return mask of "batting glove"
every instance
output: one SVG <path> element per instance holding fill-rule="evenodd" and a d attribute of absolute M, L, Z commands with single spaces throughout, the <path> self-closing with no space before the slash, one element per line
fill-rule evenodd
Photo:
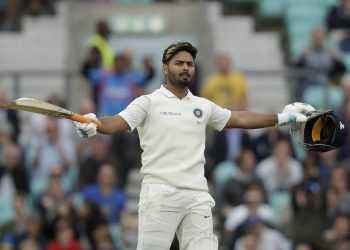
<path fill-rule="evenodd" d="M 307 121 L 307 116 L 310 112 L 315 111 L 315 108 L 308 104 L 299 102 L 294 102 L 294 103 L 286 105 L 283 110 L 282 113 L 278 114 L 278 122 L 277 126 L 282 126 L 289 125 L 297 123 L 303 123 Z"/>
<path fill-rule="evenodd" d="M 74 126 L 79 136 L 83 138 L 88 138 L 93 136 L 97 134 L 97 127 L 95 123 L 82 123 L 74 121 Z M 96 115 L 92 113 L 91 113 L 84 115 L 84 116 L 89 118 L 93 120 L 97 120 Z"/>

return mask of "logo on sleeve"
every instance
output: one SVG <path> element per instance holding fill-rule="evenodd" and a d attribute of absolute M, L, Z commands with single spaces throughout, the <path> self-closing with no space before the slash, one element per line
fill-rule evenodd
<path fill-rule="evenodd" d="M 197 108 L 193 110 L 193 114 L 198 118 L 201 118 L 203 114 L 203 111 L 201 109 Z"/>

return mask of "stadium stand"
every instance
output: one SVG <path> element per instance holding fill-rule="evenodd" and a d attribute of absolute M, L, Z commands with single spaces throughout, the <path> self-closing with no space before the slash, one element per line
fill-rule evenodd
<path fill-rule="evenodd" d="M 214 51 L 228 53 L 233 60 L 234 69 L 244 72 L 256 72 L 256 74 L 247 74 L 247 79 L 249 90 L 249 99 L 248 101 L 249 109 L 258 110 L 262 107 L 273 109 L 274 106 L 279 106 L 287 102 L 288 97 L 285 91 L 286 85 L 283 74 L 279 73 L 283 68 L 284 57 L 280 44 L 280 35 L 276 32 L 260 32 L 258 33 L 254 31 L 254 18 L 247 16 L 221 16 L 221 5 L 216 3 L 210 3 L 209 7 L 211 28 L 213 31 L 213 45 Z M 279 95 L 277 96 L 269 90 L 274 89 Z"/>
<path fill-rule="evenodd" d="M 77 110 L 82 99 L 90 96 L 90 88 L 78 72 L 85 57 L 88 38 L 93 34 L 96 22 L 102 18 L 108 20 L 113 30 L 110 43 L 116 53 L 129 52 L 134 56 L 135 70 L 142 68 L 142 58 L 149 57 L 153 60 L 156 71 L 155 76 L 144 90 L 148 92 L 159 87 L 163 77 L 160 73 L 162 48 L 177 39 L 189 40 L 199 46 L 200 83 L 215 71 L 213 59 L 218 52 L 225 52 L 231 57 L 235 68 L 246 76 L 249 87 L 248 98 L 249 110 L 277 112 L 290 100 L 299 100 L 302 96 L 293 96 L 290 91 L 291 77 L 297 81 L 298 72 L 290 67 L 310 42 L 311 32 L 315 27 L 327 28 L 326 18 L 331 6 L 338 4 L 338 0 L 236 0 L 214 1 L 98 0 L 53 1 L 55 12 L 49 15 L 29 15 L 25 10 L 20 18 L 22 29 L 15 32 L 0 32 L 0 87 L 5 89 L 10 100 L 19 95 L 45 99 L 54 92 L 62 93 L 70 109 Z M 260 183 L 247 184 L 256 173 L 255 167 L 260 162 L 250 163 L 250 175 L 244 172 L 245 163 L 238 169 L 237 159 L 228 159 L 216 165 L 209 186 L 216 199 L 217 207 L 214 211 L 214 229 L 220 240 L 220 250 L 233 250 L 234 240 L 244 241 L 244 228 L 247 224 L 241 224 L 237 231 L 228 236 L 222 227 L 230 208 L 222 208 L 220 197 L 228 179 L 232 181 L 239 180 L 241 191 L 252 190 L 262 192 L 260 202 L 272 212 L 270 227 L 279 231 L 278 236 L 284 235 L 287 250 L 300 250 L 298 244 L 310 247 L 305 249 L 329 250 L 349 249 L 350 232 L 345 230 L 341 236 L 334 219 L 344 214 L 349 217 L 349 145 L 326 154 L 309 153 L 294 144 L 294 149 L 287 158 L 282 151 L 280 159 L 288 159 L 299 162 L 303 166 L 302 181 L 288 189 L 282 189 L 285 183 L 279 182 L 280 190 L 268 193 Z M 108 224 L 99 207 L 95 209 L 87 205 L 77 181 L 81 169 L 74 165 L 64 175 L 51 173 L 50 177 L 31 178 L 28 199 L 30 210 L 27 215 L 34 211 L 41 215 L 44 243 L 51 241 L 53 232 L 60 233 L 59 229 L 80 227 L 74 232 L 81 236 L 79 243 L 87 249 L 93 249 L 94 244 L 108 245 L 114 250 L 113 243 L 123 241 L 123 250 L 136 249 L 137 239 L 137 215 L 140 187 L 142 179 L 137 164 L 130 169 L 124 188 L 114 185 L 127 196 L 125 209 L 129 214 L 128 219 L 121 218 L 121 224 Z M 4 226 L 16 218 L 12 206 L 13 197 L 3 196 L 1 192 L 8 180 L 6 175 L 0 182 L 0 248 L 12 246 L 16 250 L 12 231 Z M 345 91 L 334 84 L 334 92 L 319 86 L 316 91 L 310 90 L 305 97 L 316 101 L 315 106 L 325 106 L 321 96 L 331 96 L 330 108 L 335 108 L 350 120 L 348 97 L 343 95 Z M 44 132 L 43 119 L 29 119 L 25 113 L 21 113 L 22 133 L 32 133 L 30 140 L 18 140 L 24 155 L 23 164 L 31 173 L 38 160 L 34 158 L 32 167 L 26 162 L 31 146 L 31 140 L 39 140 Z M 270 157 L 270 150 L 282 136 L 271 132 L 259 131 L 252 133 L 252 152 L 263 151 Z M 87 159 L 92 153 L 101 149 L 100 145 L 87 140 L 82 140 L 66 131 L 64 135 L 75 141 L 77 148 L 77 166 Z M 350 52 L 343 50 L 339 37 L 329 35 L 329 46 L 340 54 L 350 73 Z M 254 211 L 257 197 L 251 194 L 240 208 L 242 219 L 247 211 Z M 258 20 L 272 20 L 277 23 L 277 28 L 265 27 Z M 4 134 L 0 130 L 0 168 L 2 163 L 2 155 Z M 261 220 L 247 216 L 249 226 L 255 226 Z M 6 9 L 8 1 L 0 0 L 0 12 Z M 0 112 L 0 127 L 5 125 L 4 115 Z M 98 155 L 94 160 L 91 166 L 100 166 Z M 284 180 L 284 171 L 275 181 Z M 1 234 L 7 230 L 11 233 L 6 238 Z M 67 125 L 60 124 L 60 130 L 67 130 Z M 108 155 L 115 156 L 115 152 L 108 148 Z M 96 233 L 101 238 L 94 238 L 92 232 Z M 126 152 L 134 156 L 140 152 Z M 58 223 L 57 218 L 64 219 L 63 223 Z M 345 219 L 344 228 L 350 228 Z M 94 173 L 88 173 L 90 177 L 96 177 Z M 340 243 L 349 248 L 340 248 Z M 239 6 L 243 6 L 245 10 L 241 12 Z M 208 136 L 209 145 L 213 138 Z M 95 106 L 88 112 L 95 112 Z M 256 133 L 261 136 L 257 140 Z M 322 246 L 327 241 L 327 247 Z M 320 246 L 313 248 L 312 244 Z"/>
<path fill-rule="evenodd" d="M 51 71 L 58 72 L 65 70 L 66 61 L 68 36 L 67 13 L 67 2 L 57 2 L 57 15 L 53 16 L 42 16 L 38 17 L 26 16 L 22 17 L 22 31 L 18 33 L 0 33 L 0 55 L 2 59 L 0 65 L 2 75 L 7 72 L 2 79 L 2 85 L 6 85 L 9 98 L 15 97 L 14 89 L 13 74 L 19 71 L 26 72 L 30 72 L 25 77 L 21 77 L 20 82 L 20 86 L 17 95 L 25 95 L 43 99 L 47 98 L 47 93 L 55 92 L 62 93 L 66 92 L 64 82 L 64 78 L 56 73 L 50 74 Z"/>

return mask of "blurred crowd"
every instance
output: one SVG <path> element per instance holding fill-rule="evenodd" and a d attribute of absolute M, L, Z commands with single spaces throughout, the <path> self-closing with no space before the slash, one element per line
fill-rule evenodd
<path fill-rule="evenodd" d="M 295 95 L 302 97 L 304 101 L 318 108 L 325 107 L 336 109 L 340 108 L 344 101 L 344 96 L 343 92 L 348 88 L 349 82 L 349 78 L 344 77 L 345 73 L 350 71 L 348 63 L 343 61 L 346 58 L 342 55 L 350 55 L 350 0 L 338 0 L 339 3 L 330 8 L 324 20 L 325 27 L 315 27 L 311 33 L 311 41 L 300 57 L 293 63 L 295 67 L 304 70 L 305 74 L 300 74 L 299 81 Z"/>
<path fill-rule="evenodd" d="M 122 133 L 110 136 L 98 135 L 89 139 L 81 139 L 76 135 L 71 121 L 54 119 L 39 115 L 26 113 L 25 119 L 15 110 L 0 110 L 0 229 L 1 249 L 19 249 L 23 250 L 46 249 L 90 249 L 107 250 L 135 248 L 135 239 L 130 240 L 129 232 L 136 231 L 137 213 L 128 207 L 128 177 L 131 169 L 140 167 L 141 151 L 136 133 Z M 305 151 L 292 141 L 288 131 L 272 127 L 253 135 L 244 130 L 234 129 L 220 132 L 208 131 L 206 174 L 211 192 L 216 202 L 214 213 L 216 219 L 215 228 L 220 237 L 221 246 L 234 250 L 350 250 L 350 140 L 342 148 L 325 153 Z M 109 42 L 110 30 L 107 22 L 102 20 L 96 24 L 96 33 L 91 35 L 81 67 L 81 74 L 90 90 L 91 96 L 81 101 L 78 113 L 95 113 L 99 116 L 116 114 L 122 110 L 135 98 L 147 92 L 147 86 L 157 73 L 150 58 L 142 58 L 142 70 L 134 67 L 135 53 L 129 48 L 115 53 Z M 350 26 L 350 1 L 344 0 L 331 9 L 327 18 L 328 30 L 317 27 L 312 33 L 312 42 L 295 65 L 318 73 L 300 78 L 299 97 L 318 108 L 328 106 L 340 113 L 350 122 L 350 76 L 340 56 L 327 45 L 325 38 L 334 37 L 348 49 Z M 248 97 L 249 91 L 246 77 L 235 69 L 233 59 L 226 54 L 217 54 L 214 61 L 218 71 L 198 85 L 198 80 L 194 83 L 193 92 L 233 111 L 249 109 Z M 36 15 L 49 1 L 27 1 L 32 14 Z M 46 101 L 66 108 L 64 96 L 52 93 Z M 330 98 L 326 104 L 321 97 L 325 81 L 331 83 Z M 0 103 L 7 100 L 5 91 L 0 88 Z M 14 5 L 19 1 L 8 1 Z"/>

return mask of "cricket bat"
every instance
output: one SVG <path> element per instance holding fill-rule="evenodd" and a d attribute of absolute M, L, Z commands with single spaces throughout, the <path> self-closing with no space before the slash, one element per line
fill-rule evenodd
<path fill-rule="evenodd" d="M 51 117 L 63 119 L 68 119 L 79 122 L 84 123 L 95 123 L 97 127 L 101 127 L 101 123 L 99 120 L 95 121 L 89 118 L 58 106 L 42 101 L 36 99 L 23 97 L 15 100 L 4 103 L 0 103 L 0 108 L 9 109 L 13 109 L 31 112 L 40 114 L 45 115 Z"/>

